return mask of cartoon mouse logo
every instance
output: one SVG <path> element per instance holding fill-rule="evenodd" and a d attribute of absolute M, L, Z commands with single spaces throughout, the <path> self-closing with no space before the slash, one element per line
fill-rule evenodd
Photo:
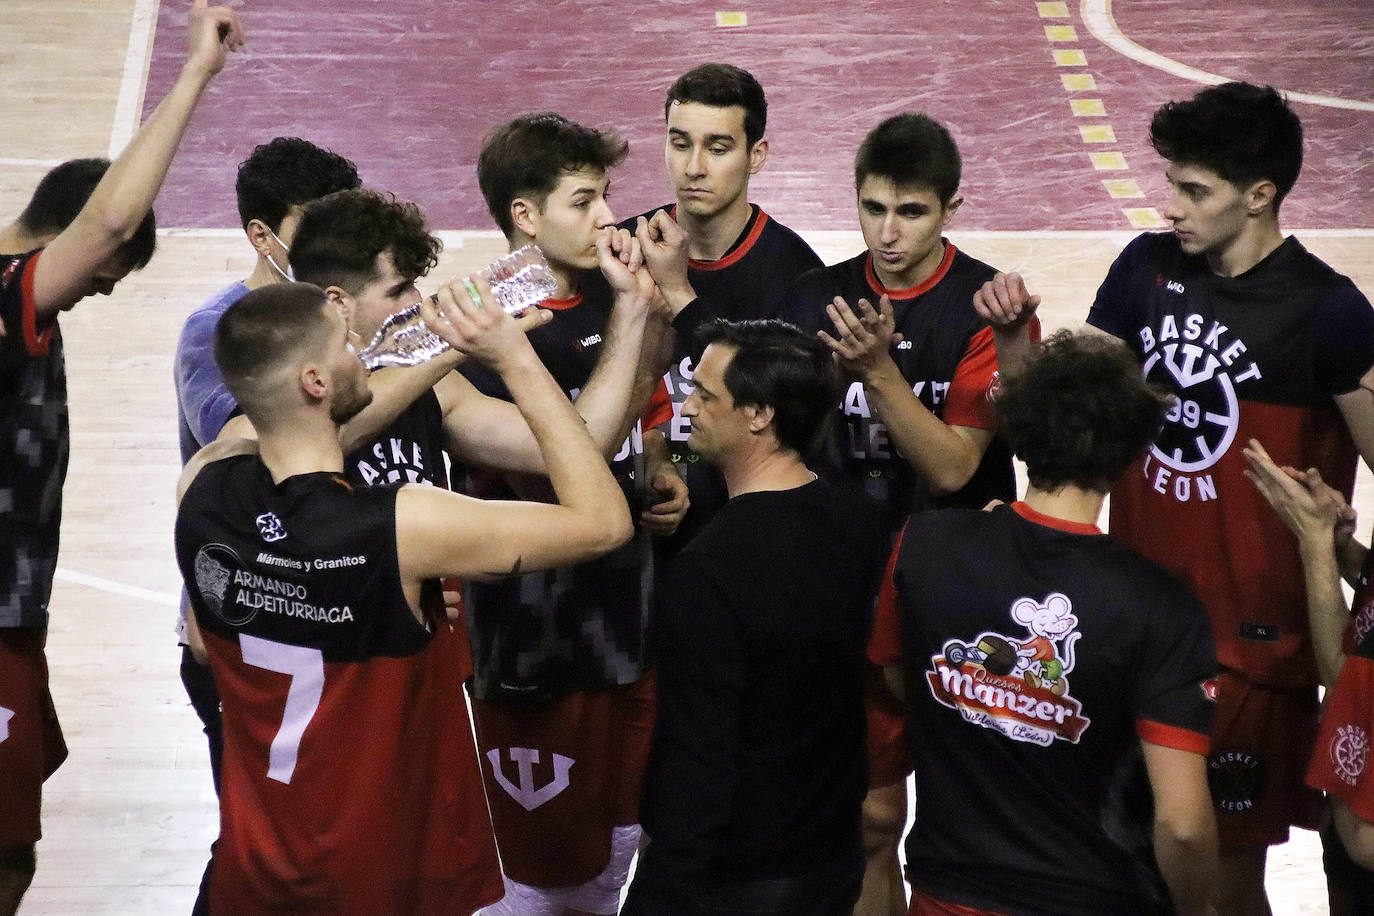
<path fill-rule="evenodd" d="M 1012 605 L 1011 617 L 1029 631 L 1031 638 L 1023 642 L 1017 650 L 1016 670 L 1021 672 L 1026 683 L 1033 687 L 1046 686 L 1057 696 L 1063 696 L 1069 690 L 1066 676 L 1075 666 L 1074 645 L 1082 634 L 1076 631 L 1078 620 L 1071 612 L 1071 601 L 1061 593 L 1050 593 L 1041 604 L 1030 598 L 1021 598 Z M 1057 647 L 1062 639 L 1062 655 Z"/>

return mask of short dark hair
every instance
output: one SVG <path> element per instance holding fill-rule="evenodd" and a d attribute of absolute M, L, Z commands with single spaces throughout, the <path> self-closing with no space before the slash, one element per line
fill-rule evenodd
<path fill-rule="evenodd" d="M 18 220 L 21 227 L 31 234 L 58 234 L 70 226 L 110 167 L 110 160 L 103 158 L 81 158 L 66 161 L 48 171 L 41 180 Z M 117 249 L 121 262 L 131 270 L 141 269 L 149 263 L 156 248 L 156 221 L 151 208 L 141 221 L 134 234 Z"/>
<path fill-rule="evenodd" d="M 295 278 L 324 287 L 335 285 L 355 294 L 378 276 L 376 263 L 378 255 L 389 252 L 399 274 L 412 281 L 424 275 L 437 264 L 443 242 L 429 231 L 422 213 L 414 203 L 399 201 L 392 194 L 364 189 L 336 191 L 306 205 L 292 243 L 289 258 Z"/>
<path fill-rule="evenodd" d="M 947 128 L 924 114 L 907 112 L 888 118 L 868 133 L 862 142 L 855 157 L 854 169 L 856 190 L 871 174 L 886 178 L 898 187 L 927 188 L 935 192 L 943 205 L 947 205 L 957 193 L 961 177 L 961 157 L 956 143 Z"/>
<path fill-rule="evenodd" d="M 278 137 L 254 148 L 250 156 L 239 164 L 235 188 L 241 224 L 246 228 L 251 220 L 258 219 L 275 233 L 279 231 L 283 220 L 292 207 L 302 205 L 336 191 L 361 187 L 356 167 L 350 160 L 303 139 L 292 137 Z"/>
<path fill-rule="evenodd" d="M 806 457 L 820 445 L 843 390 L 838 369 L 828 347 L 821 340 L 784 321 L 773 319 L 733 322 L 717 318 L 697 331 L 698 342 L 703 350 L 713 342 L 731 346 L 737 349 L 724 374 L 724 383 L 736 406 L 773 407 L 775 434 L 781 446 Z"/>
<path fill-rule="evenodd" d="M 1276 186 L 1275 212 L 1300 175 L 1303 153 L 1303 133 L 1300 119 L 1276 89 L 1243 82 L 1230 82 L 1204 89 L 1188 100 L 1166 103 L 1153 114 L 1149 138 L 1156 151 L 1166 160 L 1205 166 L 1239 189 L 1268 178 Z"/>
<path fill-rule="evenodd" d="M 722 63 L 705 63 L 679 76 L 668 90 L 664 106 L 665 121 L 674 103 L 696 103 L 719 108 L 738 106 L 744 110 L 744 128 L 747 145 L 750 149 L 764 136 L 767 120 L 767 102 L 763 88 L 750 73 L 738 67 Z"/>
<path fill-rule="evenodd" d="M 1075 334 L 1063 329 L 1044 340 L 1021 372 L 1001 377 L 994 403 L 1000 430 L 1016 455 L 1026 463 L 1030 482 L 1039 489 L 1052 492 L 1068 485 L 1105 493 L 1156 438 L 1172 397 L 1146 382 L 1135 359 L 1119 341 L 1103 335 Z"/>
<path fill-rule="evenodd" d="M 629 152 L 628 144 L 617 132 L 586 127 L 554 112 L 540 112 L 520 116 L 494 129 L 484 140 L 479 156 L 477 169 L 479 186 L 491 215 L 505 236 L 510 239 L 515 229 L 510 210 L 511 203 L 522 196 L 532 198 L 541 209 L 563 175 L 587 167 L 605 172 L 621 163 Z"/>
<path fill-rule="evenodd" d="M 328 326 L 324 318 L 328 301 L 320 287 L 305 282 L 283 282 L 259 287 L 235 302 L 226 310 L 217 323 L 214 340 L 214 357 L 229 390 L 250 414 L 262 405 L 260 398 L 273 394 L 257 387 L 260 380 L 293 354 L 318 342 Z"/>

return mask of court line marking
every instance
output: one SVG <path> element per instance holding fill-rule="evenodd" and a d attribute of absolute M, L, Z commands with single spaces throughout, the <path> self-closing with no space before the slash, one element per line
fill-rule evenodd
<path fill-rule="evenodd" d="M 139 125 L 144 90 L 150 63 L 150 53 L 160 0 L 137 0 L 133 11 L 122 77 L 112 125 L 108 156 L 112 160 L 128 145 Z"/>
<path fill-rule="evenodd" d="M 60 581 L 134 598 L 166 606 L 179 607 L 180 601 L 178 594 L 159 592 L 96 576 L 86 574 L 59 567 L 55 571 L 54 578 Z"/>
<path fill-rule="evenodd" d="M 1187 65 L 1141 46 L 1125 35 L 1118 26 L 1111 12 L 1111 0 L 1080 0 L 1080 15 L 1092 35 L 1100 41 L 1123 56 L 1150 67 L 1195 82 L 1212 85 L 1228 82 L 1232 79 Z M 1359 111 L 1374 112 L 1374 102 L 1347 99 L 1335 96 L 1280 89 L 1288 99 L 1326 107 Z"/>
<path fill-rule="evenodd" d="M 0 157 L 0 167 L 32 167 L 51 168 L 62 163 L 65 160 L 57 159 L 41 159 Z"/>

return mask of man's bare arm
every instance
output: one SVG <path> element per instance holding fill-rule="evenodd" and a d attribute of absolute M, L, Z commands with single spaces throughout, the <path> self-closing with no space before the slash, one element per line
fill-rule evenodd
<path fill-rule="evenodd" d="M 1145 763 L 1155 802 L 1154 833 L 1155 858 L 1181 916 L 1214 913 L 1210 899 L 1216 883 L 1218 863 L 1216 825 L 1207 778 L 1206 759 L 1202 754 L 1142 742 Z"/>
<path fill-rule="evenodd" d="M 48 320 L 89 293 L 96 270 L 132 237 L 151 208 L 198 101 L 209 82 L 223 68 L 227 52 L 243 45 L 243 30 L 235 12 L 227 7 L 208 7 L 205 0 L 195 0 L 189 17 L 187 58 L 174 85 L 106 173 L 72 223 L 47 246 L 37 262 L 33 288 L 37 320 Z"/>

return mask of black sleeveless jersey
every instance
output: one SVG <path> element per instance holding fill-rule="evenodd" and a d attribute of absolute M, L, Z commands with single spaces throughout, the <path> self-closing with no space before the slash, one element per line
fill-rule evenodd
<path fill-rule="evenodd" d="M 426 392 L 397 417 L 381 434 L 353 451 L 345 458 L 345 475 L 351 484 L 367 486 L 426 482 L 445 489 L 449 489 L 449 474 L 445 463 L 442 415 L 437 397 L 432 390 Z"/>

